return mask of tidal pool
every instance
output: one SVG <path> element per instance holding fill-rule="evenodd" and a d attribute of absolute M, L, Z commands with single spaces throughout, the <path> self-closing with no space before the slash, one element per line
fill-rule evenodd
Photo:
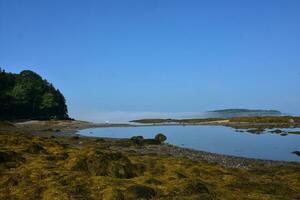
<path fill-rule="evenodd" d="M 300 135 L 293 134 L 289 134 L 285 136 L 282 136 L 278 134 L 273 134 L 266 131 L 262 134 L 253 134 L 245 132 L 237 132 L 232 128 L 221 126 L 140 126 L 142 127 L 95 128 L 82 130 L 78 133 L 85 136 L 118 138 L 128 138 L 139 135 L 144 136 L 144 138 L 153 138 L 158 133 L 164 133 L 167 137 L 167 143 L 188 148 L 222 154 L 261 159 L 292 161 L 300 162 L 300 157 L 292 153 L 294 151 L 300 151 Z M 300 131 L 298 127 L 297 129 L 281 129 L 287 131 Z"/>

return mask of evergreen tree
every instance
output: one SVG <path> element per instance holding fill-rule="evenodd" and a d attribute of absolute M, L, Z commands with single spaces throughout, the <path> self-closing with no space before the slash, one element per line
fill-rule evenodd
<path fill-rule="evenodd" d="M 47 80 L 43 80 L 41 76 L 34 72 L 29 70 L 23 70 L 20 74 L 6 73 L 4 70 L 0 69 L 0 119 L 38 119 L 61 118 L 68 118 L 66 102 L 64 97 L 59 90 L 55 89 L 53 85 L 48 82 Z"/>

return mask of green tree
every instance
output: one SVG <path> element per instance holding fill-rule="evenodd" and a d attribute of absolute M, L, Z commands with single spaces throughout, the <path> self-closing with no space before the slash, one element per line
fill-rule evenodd
<path fill-rule="evenodd" d="M 33 118 L 37 119 L 58 118 L 68 118 L 66 102 L 64 97 L 59 90 L 55 89 L 54 86 L 40 76 L 36 73 L 29 70 L 23 71 L 19 74 L 6 73 L 5 71 L 0 69 L 0 119 L 22 119 Z"/>

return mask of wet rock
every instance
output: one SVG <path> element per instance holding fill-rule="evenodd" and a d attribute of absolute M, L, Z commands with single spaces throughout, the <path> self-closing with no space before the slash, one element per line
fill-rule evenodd
<path fill-rule="evenodd" d="M 134 185 L 127 188 L 126 193 L 126 199 L 153 199 L 151 198 L 155 197 L 156 193 L 154 189 L 150 187 L 142 185 Z"/>
<path fill-rule="evenodd" d="M 205 193 L 209 193 L 209 191 L 207 187 L 203 183 L 199 181 L 189 180 L 187 184 L 185 185 L 184 189 L 184 193 L 189 195 L 196 194 Z"/>
<path fill-rule="evenodd" d="M 102 198 L 105 200 L 123 200 L 124 198 L 124 196 L 120 190 L 113 188 L 108 188 L 104 190 L 102 194 Z"/>
<path fill-rule="evenodd" d="M 52 161 L 66 160 L 69 156 L 68 153 L 62 153 L 60 154 L 50 155 L 46 157 L 47 160 Z"/>
<path fill-rule="evenodd" d="M 41 145 L 34 143 L 35 144 L 31 144 L 27 149 L 26 152 L 33 154 L 43 153 L 47 153 L 47 152 Z"/>
<path fill-rule="evenodd" d="M 98 142 L 101 143 L 106 141 L 102 138 L 99 138 L 95 139 L 95 142 Z"/>
<path fill-rule="evenodd" d="M 142 136 L 134 136 L 129 139 L 134 142 L 134 143 L 139 145 L 143 144 L 144 137 Z"/>
<path fill-rule="evenodd" d="M 246 131 L 249 133 L 258 134 L 264 133 L 262 132 L 266 131 L 263 129 L 250 129 Z"/>
<path fill-rule="evenodd" d="M 0 173 L 1 175 L 2 170 L 5 169 L 17 168 L 19 166 L 24 164 L 25 160 L 26 159 L 19 154 L 12 151 L 8 151 L 6 152 L 0 152 L 0 169 L 1 167 Z"/>
<path fill-rule="evenodd" d="M 158 143 L 162 143 L 167 140 L 167 138 L 164 134 L 160 133 L 159 133 L 155 136 L 155 140 L 158 141 L 160 142 Z"/>
<path fill-rule="evenodd" d="M 162 182 L 154 178 L 150 178 L 146 180 L 145 183 L 147 184 L 160 185 L 162 184 Z"/>
<path fill-rule="evenodd" d="M 72 138 L 73 140 L 77 140 L 81 138 L 78 136 L 73 136 Z"/>
<path fill-rule="evenodd" d="M 280 134 L 285 132 L 279 129 L 276 129 L 269 132 L 271 133 Z"/>
<path fill-rule="evenodd" d="M 43 131 L 52 132 L 60 132 L 62 130 L 58 129 L 52 128 L 46 128 L 48 129 L 44 129 Z"/>
<path fill-rule="evenodd" d="M 293 151 L 295 152 L 291 152 L 297 155 L 298 156 L 300 156 L 300 151 Z"/>
<path fill-rule="evenodd" d="M 97 150 L 91 150 L 86 152 L 75 159 L 75 163 L 70 164 L 72 165 L 71 169 L 73 170 L 86 172 L 92 175 L 101 176 L 109 176 L 117 178 L 132 178 L 138 176 L 144 172 L 144 166 L 140 164 L 134 164 L 125 156 L 122 153 L 108 152 Z"/>
<path fill-rule="evenodd" d="M 187 176 L 182 173 L 178 172 L 175 172 L 176 177 L 180 179 L 187 178 Z"/>
<path fill-rule="evenodd" d="M 24 161 L 25 159 L 19 154 L 13 151 L 0 151 L 0 164 L 8 162 L 17 161 Z"/>

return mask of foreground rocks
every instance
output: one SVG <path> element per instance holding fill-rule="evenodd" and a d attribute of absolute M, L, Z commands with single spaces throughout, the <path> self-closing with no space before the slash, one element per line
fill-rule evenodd
<path fill-rule="evenodd" d="M 74 159 L 75 160 L 71 160 L 71 170 L 73 170 L 87 173 L 93 176 L 107 176 L 117 178 L 125 178 L 129 179 L 143 174 L 144 169 L 144 165 L 140 164 L 134 164 L 125 156 L 119 152 L 111 152 L 100 149 L 92 148 L 88 148 L 81 151 L 83 152 Z"/>
<path fill-rule="evenodd" d="M 26 133 L 0 130 L 0 199 L 33 199 L 54 200 L 111 199 L 121 200 L 142 199 L 196 199 L 211 200 L 252 199 L 256 200 L 267 199 L 280 199 L 285 200 L 300 199 L 300 164 L 290 163 L 270 162 L 250 160 L 194 151 L 164 144 L 160 144 L 163 140 L 150 139 L 156 143 L 144 142 L 144 138 L 139 137 L 130 139 L 116 140 L 58 135 L 50 135 L 36 136 L 39 132 L 32 136 Z"/>

